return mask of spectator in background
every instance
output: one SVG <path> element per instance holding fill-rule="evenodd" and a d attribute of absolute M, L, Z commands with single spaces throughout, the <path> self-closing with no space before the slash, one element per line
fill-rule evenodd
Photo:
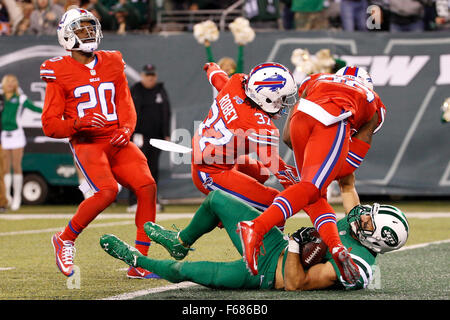
<path fill-rule="evenodd" d="M 435 21 L 437 30 L 450 30 L 450 0 L 436 0 L 436 11 L 437 15 Z"/>
<path fill-rule="evenodd" d="M 370 16 L 370 20 L 367 24 L 369 31 L 390 31 L 390 19 L 389 0 L 370 0 L 368 9 Z"/>
<path fill-rule="evenodd" d="M 324 4 L 325 0 L 292 0 L 292 5 L 291 9 L 295 14 L 295 26 L 296 30 L 304 31 L 311 30 L 318 30 L 327 29 L 329 25 Z"/>
<path fill-rule="evenodd" d="M 111 14 L 110 13 L 109 8 L 104 5 L 102 1 L 94 0 L 89 0 L 89 2 L 86 9 L 96 16 L 99 21 L 100 21 L 102 28 L 102 30 L 108 31 L 109 30 L 113 30 L 115 27 L 115 17 Z"/>
<path fill-rule="evenodd" d="M 6 191 L 6 196 L 10 204 L 11 210 L 15 211 L 19 209 L 21 204 L 21 196 L 23 180 L 22 167 L 22 160 L 26 139 L 23 129 L 19 121 L 24 107 L 36 112 L 42 113 L 42 109 L 34 105 L 27 97 L 27 96 L 19 91 L 19 83 L 17 77 L 11 74 L 8 74 L 3 77 L 1 84 L 2 84 L 4 100 L 4 108 L 2 112 L 1 123 L 2 128 L 1 135 L 1 143 L 3 150 L 3 158 L 5 170 L 4 180 Z M 11 184 L 13 188 L 13 195 L 11 198 Z M 11 168 L 14 173 L 11 175 Z"/>
<path fill-rule="evenodd" d="M 6 7 L 2 4 L 4 3 L 0 3 L 0 36 L 3 35 L 10 35 L 11 31 L 9 19 L 9 16 Z"/>
<path fill-rule="evenodd" d="M 57 4 L 53 4 L 51 0 L 34 0 L 35 8 L 32 12 L 30 18 L 30 24 L 29 29 L 30 33 L 37 35 L 56 35 L 56 28 L 58 25 L 61 18 L 64 13 L 64 8 Z"/>
<path fill-rule="evenodd" d="M 292 0 L 281 0 L 279 1 L 283 4 L 282 9 L 282 23 L 283 27 L 285 30 L 289 30 L 294 29 L 294 13 L 291 9 L 292 5 Z"/>
<path fill-rule="evenodd" d="M 171 109 L 168 95 L 162 82 L 158 82 L 158 75 L 156 71 L 156 67 L 152 64 L 147 64 L 142 69 L 140 82 L 133 85 L 130 90 L 135 105 L 137 117 L 136 127 L 133 137 L 133 141 L 142 151 L 145 155 L 152 175 L 157 185 L 159 180 L 159 159 L 161 151 L 148 143 L 151 138 L 164 139 L 170 142 L 170 125 Z M 136 199 L 134 195 L 130 193 L 129 203 L 130 205 L 128 211 L 132 212 L 135 211 Z M 157 210 L 161 211 L 161 206 L 158 202 Z"/>
<path fill-rule="evenodd" d="M 426 0 L 390 0 L 390 32 L 407 32 L 409 31 L 416 32 L 424 31 L 425 28 L 424 23 L 424 4 Z"/>
<path fill-rule="evenodd" d="M 0 24 L 1 22 L 0 30 L 0 34 L 4 34 L 9 35 L 16 34 L 18 27 L 24 16 L 22 9 L 18 3 L 14 0 L 0 0 Z"/>
<path fill-rule="evenodd" d="M 246 16 L 249 20 L 253 28 L 258 29 L 278 29 L 279 9 L 279 0 L 246 0 L 244 6 L 244 11 Z"/>
<path fill-rule="evenodd" d="M 345 31 L 367 31 L 366 25 L 367 17 L 367 10 L 368 4 L 367 0 L 341 0 L 340 9 L 341 15 L 342 29 Z"/>
<path fill-rule="evenodd" d="M 30 22 L 30 18 L 32 13 L 34 9 L 34 6 L 31 0 L 26 1 L 18 2 L 21 8 L 22 14 L 23 12 L 23 17 L 20 22 L 19 22 L 15 31 L 16 36 L 17 35 L 23 35 L 31 32 L 30 30 L 29 32 Z"/>
<path fill-rule="evenodd" d="M 115 29 L 118 34 L 126 34 L 128 30 L 133 30 L 137 29 L 141 27 L 143 18 L 142 17 L 137 9 L 125 0 L 119 0 L 117 4 L 112 6 L 111 8 L 115 17 L 116 23 Z"/>

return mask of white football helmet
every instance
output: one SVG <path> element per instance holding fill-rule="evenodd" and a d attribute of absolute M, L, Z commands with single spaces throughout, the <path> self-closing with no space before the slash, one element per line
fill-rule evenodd
<path fill-rule="evenodd" d="M 336 72 L 336 75 L 340 75 L 343 76 L 348 77 L 361 83 L 367 87 L 373 90 L 373 82 L 371 77 L 369 73 L 363 68 L 355 66 L 347 66 L 340 69 Z"/>
<path fill-rule="evenodd" d="M 297 100 L 297 85 L 292 75 L 288 69 L 282 65 L 277 63 L 267 62 L 258 65 L 253 68 L 249 74 L 245 88 L 245 94 L 263 110 L 268 113 L 273 115 L 281 113 L 284 108 L 294 106 Z"/>
<path fill-rule="evenodd" d="M 74 8 L 65 12 L 60 21 L 57 30 L 58 41 L 63 48 L 67 50 L 77 50 L 85 52 L 92 52 L 97 49 L 101 39 L 103 37 L 100 24 L 97 18 L 87 10 L 79 8 Z M 81 39 L 76 35 L 75 31 L 81 30 L 85 27 L 88 37 Z M 86 21 L 91 23 L 92 27 L 85 26 L 81 26 L 81 22 Z"/>
<path fill-rule="evenodd" d="M 348 214 L 347 219 L 351 227 L 352 232 L 358 239 L 362 245 L 377 253 L 383 253 L 399 249 L 406 243 L 409 231 L 409 226 L 406 217 L 401 210 L 393 206 L 374 203 L 373 206 L 365 205 L 359 205 L 353 208 Z M 368 215 L 372 218 L 373 230 L 365 230 L 361 222 L 361 215 Z"/>

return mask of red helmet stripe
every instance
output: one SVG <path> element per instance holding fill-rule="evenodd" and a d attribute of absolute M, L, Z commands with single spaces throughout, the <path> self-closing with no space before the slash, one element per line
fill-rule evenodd
<path fill-rule="evenodd" d="M 360 68 L 356 67 L 347 67 L 343 73 L 343 75 L 346 75 L 357 76 L 358 70 Z"/>

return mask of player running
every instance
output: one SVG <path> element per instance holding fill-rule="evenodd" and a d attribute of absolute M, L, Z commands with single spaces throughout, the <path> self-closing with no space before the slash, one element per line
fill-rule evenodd
<path fill-rule="evenodd" d="M 75 161 L 95 195 L 82 202 L 64 230 L 55 234 L 52 238 L 58 268 L 66 276 L 72 276 L 75 251 L 74 241 L 93 219 L 115 200 L 118 190 L 118 183 L 134 192 L 138 202 L 135 221 L 137 228 L 135 247 L 143 254 L 147 254 L 150 242 L 143 228 L 144 222 L 155 221 L 156 207 L 156 185 L 148 167 L 146 158 L 136 145 L 129 141 L 136 124 L 136 114 L 124 70 L 125 64 L 119 51 L 95 51 L 102 37 L 101 27 L 95 16 L 86 10 L 78 8 L 68 10 L 63 16 L 57 29 L 58 41 L 63 48 L 70 52 L 70 55 L 52 58 L 41 64 L 40 75 L 47 84 L 42 120 L 43 131 L 48 136 L 54 138 L 69 138 L 70 145 Z M 126 275 L 131 278 L 150 278 L 158 276 L 139 268 L 130 267 Z"/>
<path fill-rule="evenodd" d="M 279 132 L 272 120 L 279 118 L 285 108 L 294 105 L 296 101 L 297 86 L 289 70 L 280 64 L 268 62 L 258 65 L 252 69 L 248 76 L 244 74 L 236 74 L 230 77 L 214 63 L 207 63 L 204 68 L 210 83 L 220 92 L 212 103 L 208 116 L 200 125 L 193 138 L 192 143 L 193 152 L 191 169 L 193 181 L 197 188 L 206 195 L 213 190 L 222 190 L 238 198 L 248 204 L 262 211 L 268 208 L 279 191 L 264 185 L 270 174 L 274 174 L 285 187 L 298 181 L 297 174 L 295 168 L 286 164 L 278 154 Z M 249 153 L 255 153 L 260 161 L 248 157 Z M 283 222 L 280 227 L 284 226 Z"/>
<path fill-rule="evenodd" d="M 391 206 L 374 204 L 373 206 L 355 206 L 346 217 L 338 221 L 337 225 L 342 243 L 348 247 L 352 247 L 351 255 L 358 263 L 360 276 L 355 283 L 350 284 L 344 280 L 330 253 L 326 253 L 323 262 L 316 264 L 305 270 L 300 262 L 299 254 L 301 245 L 314 240 L 309 234 L 310 228 L 302 228 L 296 231 L 288 241 L 275 226 L 264 236 L 265 255 L 260 258 L 260 271 L 258 275 L 249 274 L 243 259 L 229 262 L 196 261 L 180 262 L 172 260 L 157 260 L 144 256 L 114 235 L 105 235 L 101 237 L 100 244 L 105 251 L 112 256 L 123 261 L 132 266 L 152 271 L 171 282 L 191 281 L 211 288 L 226 289 L 267 289 L 310 290 L 328 288 L 362 289 L 368 287 L 374 277 L 376 258 L 377 254 L 399 249 L 406 243 L 409 230 L 407 219 L 399 209 Z M 221 220 L 235 248 L 242 254 L 241 242 L 235 230 L 235 226 L 239 221 L 253 219 L 260 214 L 258 210 L 221 191 L 210 192 L 187 227 L 178 233 L 164 228 L 151 222 L 145 223 L 145 230 L 152 240 L 164 246 L 176 260 L 182 260 L 189 251 L 189 246 L 193 244 L 203 235 L 214 229 Z"/>
<path fill-rule="evenodd" d="M 360 276 L 357 264 L 352 260 L 351 255 L 340 239 L 336 225 L 336 214 L 326 200 L 326 189 L 330 182 L 337 178 L 346 163 L 357 167 L 361 163 L 370 147 L 372 136 L 383 124 L 385 108 L 378 95 L 374 92 L 371 78 L 365 70 L 357 67 L 346 67 L 333 74 L 319 74 L 306 78 L 299 89 L 300 100 L 298 106 L 292 110 L 292 115 L 288 124 L 289 135 L 301 181 L 280 193 L 269 208 L 258 217 L 250 221 L 243 221 L 237 225 L 242 240 L 244 258 L 252 274 L 258 274 L 258 258 L 263 237 L 273 226 L 281 223 L 304 208 L 332 254 L 334 260 L 346 282 L 354 284 Z M 352 133 L 360 130 L 365 133 L 350 138 Z M 348 152 L 350 141 L 354 141 L 351 149 L 359 152 Z"/>

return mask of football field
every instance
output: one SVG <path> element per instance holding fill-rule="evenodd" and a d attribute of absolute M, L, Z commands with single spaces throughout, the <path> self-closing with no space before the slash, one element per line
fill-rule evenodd
<path fill-rule="evenodd" d="M 326 290 L 307 292 L 290 292 L 266 290 L 253 291 L 243 290 L 213 290 L 188 282 L 173 284 L 164 280 L 144 280 L 128 279 L 126 275 L 127 265 L 107 255 L 99 246 L 99 237 L 106 233 L 112 233 L 133 245 L 135 236 L 134 215 L 126 213 L 126 206 L 116 205 L 109 208 L 90 224 L 77 240 L 75 257 L 76 273 L 70 279 L 63 276 L 56 267 L 53 249 L 50 240 L 52 235 L 66 225 L 75 210 L 76 206 L 24 206 L 19 212 L 0 214 L 0 300 L 95 300 L 99 299 L 190 300 L 351 300 L 449 300 L 450 274 L 448 270 L 450 246 L 450 201 L 435 202 L 393 203 L 402 209 L 407 215 L 411 230 L 407 245 L 401 250 L 379 256 L 377 273 L 370 289 L 352 292 Z M 188 261 L 208 260 L 213 261 L 227 261 L 241 258 L 223 229 L 216 229 L 200 239 L 194 246 L 195 250 L 186 257 Z M 197 206 L 186 206 L 167 206 L 165 212 L 157 214 L 157 222 L 170 229 L 174 225 L 179 228 L 186 227 Z M 311 226 L 309 219 L 302 212 L 289 220 L 286 226 L 286 232 L 291 233 L 301 226 Z M 170 259 L 168 254 L 160 245 L 155 244 L 150 247 L 149 256 L 161 259 Z M 342 207 L 336 206 L 338 218 L 342 217 Z"/>

